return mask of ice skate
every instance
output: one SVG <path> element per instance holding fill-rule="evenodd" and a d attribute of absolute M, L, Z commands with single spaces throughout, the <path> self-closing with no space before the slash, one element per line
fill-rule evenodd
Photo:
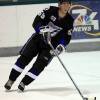
<path fill-rule="evenodd" d="M 6 84 L 4 86 L 6 90 L 10 90 L 14 82 L 15 81 L 9 80 L 8 80 Z"/>
<path fill-rule="evenodd" d="M 18 92 L 23 92 L 25 88 L 25 84 L 22 82 L 21 81 L 18 87 Z"/>

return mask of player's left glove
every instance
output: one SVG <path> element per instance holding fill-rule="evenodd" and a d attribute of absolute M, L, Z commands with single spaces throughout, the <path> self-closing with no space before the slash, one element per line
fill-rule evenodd
<path fill-rule="evenodd" d="M 56 47 L 55 51 L 57 54 L 58 55 L 65 51 L 65 47 L 61 44 L 60 44 Z M 50 50 L 51 55 L 55 56 L 55 54 L 53 50 Z"/>

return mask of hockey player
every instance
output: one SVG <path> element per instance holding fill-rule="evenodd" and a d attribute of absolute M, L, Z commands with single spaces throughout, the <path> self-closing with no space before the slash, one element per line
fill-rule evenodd
<path fill-rule="evenodd" d="M 35 62 L 31 68 L 26 74 L 24 78 L 23 78 L 18 86 L 18 89 L 24 92 L 25 86 L 29 85 L 32 81 L 36 79 L 40 73 L 44 70 L 45 66 L 47 66 L 54 56 L 54 52 L 53 54 L 51 47 L 49 45 L 47 40 L 49 39 L 51 42 L 57 53 L 60 54 L 69 43 L 71 38 L 71 32 L 73 28 L 73 23 L 74 19 L 72 17 L 68 12 L 70 8 L 71 4 L 71 1 L 69 0 L 59 0 L 58 7 L 50 6 L 50 8 L 44 10 L 38 15 L 36 17 L 32 25 L 36 32 L 31 37 L 23 47 L 20 52 L 20 56 L 17 60 L 12 69 L 10 73 L 9 78 L 7 82 L 4 87 L 8 90 L 10 90 L 13 84 L 19 76 L 23 71 L 25 67 L 26 66 L 27 66 L 34 57 L 37 56 L 37 58 Z"/>

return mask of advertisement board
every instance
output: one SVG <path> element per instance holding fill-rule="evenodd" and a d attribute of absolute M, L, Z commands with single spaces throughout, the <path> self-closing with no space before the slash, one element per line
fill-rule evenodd
<path fill-rule="evenodd" d="M 100 1 L 94 1 L 90 0 L 92 1 L 88 0 L 90 1 L 86 0 L 88 1 L 79 1 L 72 4 L 70 12 L 74 18 L 75 19 L 74 23 L 74 27 L 72 35 L 72 39 L 87 39 L 96 38 L 100 38 Z"/>

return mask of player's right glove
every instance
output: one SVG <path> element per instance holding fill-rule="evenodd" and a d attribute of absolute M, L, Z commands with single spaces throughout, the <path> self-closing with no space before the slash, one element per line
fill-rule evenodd
<path fill-rule="evenodd" d="M 40 28 L 40 34 L 42 34 L 44 42 L 47 43 L 50 41 L 51 41 L 51 35 L 50 30 L 48 26 L 44 26 Z"/>

